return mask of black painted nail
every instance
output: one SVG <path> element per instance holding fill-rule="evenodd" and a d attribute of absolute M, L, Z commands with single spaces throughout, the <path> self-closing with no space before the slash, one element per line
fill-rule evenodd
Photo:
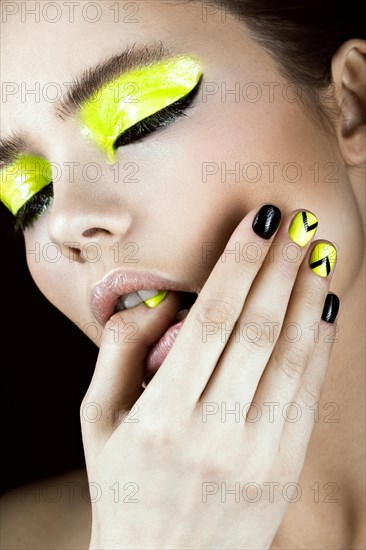
<path fill-rule="evenodd" d="M 321 319 L 329 323 L 333 323 L 337 316 L 339 308 L 340 301 L 337 295 L 333 294 L 334 293 L 329 293 L 326 298 Z"/>
<path fill-rule="evenodd" d="M 281 212 L 276 206 L 267 204 L 262 207 L 261 208 L 256 215 L 253 222 L 252 227 L 256 234 L 263 238 L 268 240 L 273 236 L 279 225 L 281 218 Z"/>

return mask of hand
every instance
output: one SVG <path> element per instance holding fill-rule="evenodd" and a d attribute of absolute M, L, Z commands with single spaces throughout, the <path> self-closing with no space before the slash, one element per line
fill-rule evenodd
<path fill-rule="evenodd" d="M 334 326 L 320 319 L 335 265 L 335 249 L 327 243 L 311 246 L 311 240 L 303 246 L 294 243 L 289 236 L 289 226 L 297 211 L 286 217 L 275 234 L 277 223 L 262 223 L 272 212 L 263 206 L 258 217 L 251 211 L 236 228 L 190 311 L 171 351 L 145 390 L 141 389 L 143 364 L 149 348 L 171 323 L 179 307 L 179 296 L 171 291 L 155 310 L 143 305 L 117 313 L 106 326 L 94 376 L 81 407 L 82 430 L 93 509 L 91 548 L 207 549 L 269 548 L 286 511 L 291 495 L 284 499 L 282 492 L 285 483 L 298 482 L 314 422 L 313 404 L 319 402 L 332 346 L 330 331 Z M 139 318 L 139 327 L 135 343 L 116 338 L 115 326 L 123 336 L 123 325 Z M 84 412 L 94 403 L 101 412 L 97 422 L 88 421 Z M 294 410 L 286 409 L 289 418 L 299 417 L 297 422 L 287 422 L 284 409 L 290 401 L 295 403 Z M 329 261 L 309 267 L 318 252 Z M 240 243 L 240 258 L 225 252 L 235 250 L 235 243 Z M 302 234 L 309 238 L 314 236 L 314 229 Z M 267 403 L 277 403 L 271 414 Z M 252 225 L 254 217 L 257 221 L 254 232 Z"/>

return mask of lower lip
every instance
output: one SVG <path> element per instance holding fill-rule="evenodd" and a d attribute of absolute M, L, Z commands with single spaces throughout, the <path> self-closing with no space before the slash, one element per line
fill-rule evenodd
<path fill-rule="evenodd" d="M 160 367 L 163 362 L 167 356 L 175 341 L 177 337 L 179 332 L 185 321 L 185 319 L 171 326 L 151 349 L 146 359 L 144 368 L 145 372 L 145 379 L 146 383 L 150 382 L 150 381 Z"/>

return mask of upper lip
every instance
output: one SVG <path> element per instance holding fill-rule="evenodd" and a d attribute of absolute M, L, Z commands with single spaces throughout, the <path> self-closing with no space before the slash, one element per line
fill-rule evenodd
<path fill-rule="evenodd" d="M 121 270 L 117 270 L 108 274 L 92 288 L 90 298 L 90 303 L 93 314 L 98 323 L 104 326 L 113 314 L 118 300 L 123 295 L 145 289 L 168 290 L 187 292 L 194 292 L 199 293 L 199 289 L 189 289 L 185 285 L 163 277 L 158 276 L 150 272 L 144 272 Z"/>

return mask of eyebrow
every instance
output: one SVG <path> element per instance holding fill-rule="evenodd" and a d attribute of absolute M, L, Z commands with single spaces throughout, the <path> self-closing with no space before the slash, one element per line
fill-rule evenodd
<path fill-rule="evenodd" d="M 27 139 L 18 133 L 14 132 L 7 138 L 0 139 L 0 169 L 14 162 L 14 158 L 27 148 Z"/>
<path fill-rule="evenodd" d="M 55 116 L 61 120 L 65 121 L 75 114 L 86 101 L 104 85 L 113 79 L 138 67 L 145 66 L 152 63 L 156 63 L 170 56 L 171 52 L 162 42 L 158 42 L 150 46 L 138 47 L 134 44 L 126 49 L 121 53 L 108 58 L 104 61 L 91 68 L 85 69 L 79 76 L 74 77 L 64 97 L 59 100 L 55 105 Z M 17 156 L 31 146 L 30 142 L 26 135 L 22 135 L 17 132 L 13 132 L 9 137 L 0 139 L 0 169 L 5 166 L 11 164 Z"/>

